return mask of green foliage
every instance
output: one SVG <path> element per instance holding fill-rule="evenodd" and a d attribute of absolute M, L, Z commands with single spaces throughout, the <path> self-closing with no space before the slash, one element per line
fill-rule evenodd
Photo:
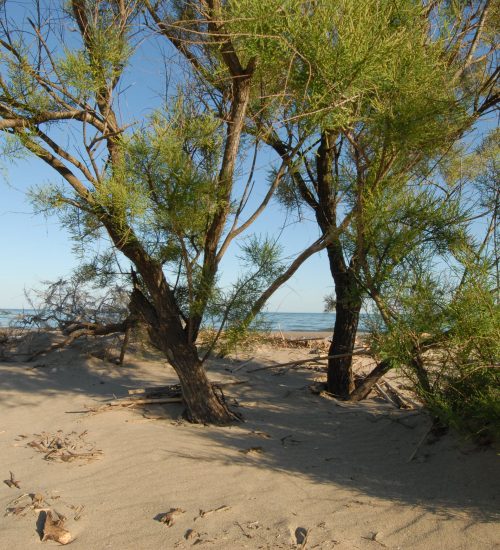
<path fill-rule="evenodd" d="M 384 329 L 371 332 L 375 347 L 381 356 L 391 358 L 414 382 L 416 390 L 434 414 L 447 424 L 466 433 L 489 440 L 500 438 L 500 308 L 487 267 L 481 262 L 468 262 L 461 270 L 468 269 L 459 285 L 439 281 L 428 273 L 416 271 L 409 275 L 397 294 L 391 296 L 392 310 L 395 314 L 393 322 Z"/>
<path fill-rule="evenodd" d="M 103 90 L 114 86 L 133 52 L 130 37 L 130 29 L 123 20 L 117 20 L 114 10 L 119 8 L 112 2 L 104 2 L 100 0 L 92 0 L 84 3 L 81 9 L 86 20 L 85 33 L 82 37 L 84 47 L 80 49 L 73 49 L 65 48 L 65 55 L 57 60 L 57 68 L 61 79 L 69 88 L 75 90 L 78 97 L 86 97 L 90 94 L 101 94 Z M 128 17 L 130 21 L 137 9 L 135 1 L 124 3 L 124 9 L 129 12 Z M 69 9 L 69 15 L 73 18 L 73 13 Z"/>
<path fill-rule="evenodd" d="M 22 160 L 28 157 L 29 155 L 28 151 L 25 148 L 19 136 L 13 134 L 9 134 L 3 133 L 0 138 L 0 157 L 5 161 L 12 163 Z"/>
<path fill-rule="evenodd" d="M 264 290 L 282 273 L 284 268 L 281 258 L 281 247 L 273 240 L 269 238 L 259 238 L 255 236 L 249 238 L 241 244 L 241 259 L 244 272 L 232 286 L 226 291 L 220 290 L 214 294 L 208 308 L 207 324 L 218 327 L 224 331 L 221 339 L 217 341 L 216 350 L 219 354 L 225 355 L 244 345 L 256 331 L 262 331 L 267 329 L 264 319 L 258 316 L 248 316 L 253 306 Z M 210 345 L 215 345 L 216 333 Z"/>
<path fill-rule="evenodd" d="M 83 256 L 87 247 L 102 236 L 102 225 L 98 217 L 88 207 L 76 193 L 71 194 L 63 183 L 48 183 L 32 186 L 27 193 L 27 198 L 31 203 L 34 213 L 46 216 L 56 215 L 62 225 L 67 231 L 73 241 L 73 250 L 77 256 Z"/>
<path fill-rule="evenodd" d="M 398 272 L 403 271 L 420 257 L 444 255 L 459 248 L 465 239 L 465 232 L 467 212 L 463 211 L 459 200 L 447 196 L 428 186 L 410 186 L 402 179 L 374 188 L 366 188 L 363 197 L 363 209 L 355 225 L 343 237 L 347 249 L 355 247 L 361 238 L 365 256 L 364 277 L 375 282 L 380 289 Z"/>
<path fill-rule="evenodd" d="M 395 139 L 409 133 L 414 135 L 417 124 L 420 134 L 419 141 L 423 142 L 429 132 L 435 132 L 443 122 L 443 116 L 455 114 L 454 98 L 448 86 L 449 70 L 439 57 L 444 53 L 440 41 L 427 42 L 427 29 L 420 2 L 403 0 L 370 0 L 362 2 L 351 0 L 305 2 L 301 0 L 275 0 L 263 3 L 252 0 L 232 0 L 226 8 L 227 28 L 240 54 L 246 59 L 257 58 L 259 74 L 267 96 L 277 109 L 285 109 L 287 117 L 305 119 L 324 128 L 349 127 L 361 119 L 373 125 L 375 133 L 382 130 L 387 139 Z"/>
<path fill-rule="evenodd" d="M 475 147 L 467 149 L 464 145 L 458 145 L 449 152 L 440 164 L 440 173 L 444 180 L 450 187 L 459 183 L 463 186 L 473 186 L 472 200 L 474 201 L 473 206 L 489 209 L 493 209 L 498 198 L 498 183 L 500 179 L 500 128 L 495 127 L 484 135 L 479 144 Z"/>
<path fill-rule="evenodd" d="M 128 196 L 130 204 L 137 204 L 140 196 L 144 202 L 145 211 L 139 211 L 142 227 L 146 232 L 148 226 L 159 229 L 167 236 L 179 238 L 188 237 L 201 246 L 205 230 L 220 203 L 221 190 L 217 184 L 217 175 L 220 161 L 222 138 L 221 123 L 210 112 L 202 111 L 186 98 L 180 97 L 169 111 L 155 113 L 146 127 L 134 133 L 124 145 L 124 174 L 121 181 L 129 181 L 132 194 Z M 168 259 L 172 251 L 172 245 L 168 243 L 163 251 Z"/>
<path fill-rule="evenodd" d="M 336 307 L 337 302 L 336 297 L 334 293 L 332 293 L 327 295 L 323 298 L 324 304 L 324 312 L 334 312 Z"/>
<path fill-rule="evenodd" d="M 30 61 L 30 45 L 24 42 L 23 38 L 20 38 L 12 44 L 16 51 L 15 55 L 9 52 L 4 51 L 0 52 L 0 63 L 3 68 L 4 74 L 2 74 L 2 100 L 12 104 L 14 108 L 14 112 L 18 112 L 25 116 L 29 116 L 41 112 L 52 109 L 56 106 L 56 103 L 47 90 L 41 87 L 36 77 L 36 74 Z"/>

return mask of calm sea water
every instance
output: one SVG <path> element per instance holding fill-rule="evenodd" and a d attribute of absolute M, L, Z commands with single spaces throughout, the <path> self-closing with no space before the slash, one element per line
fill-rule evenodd
<path fill-rule="evenodd" d="M 326 331 L 332 331 L 335 319 L 335 313 L 284 313 L 280 312 L 276 313 L 266 312 L 262 314 L 266 325 L 272 330 L 291 331 L 309 331 L 313 332 Z M 23 310 L 15 309 L 0 309 L 0 327 L 6 327 L 19 316 L 23 314 Z M 362 331 L 366 329 L 362 316 L 359 329 Z M 34 313 L 30 310 L 24 310 L 24 313 Z"/>
<path fill-rule="evenodd" d="M 35 311 L 27 309 L 26 310 L 18 309 L 0 309 L 0 327 L 7 327 L 14 323 L 24 314 L 33 314 Z"/>

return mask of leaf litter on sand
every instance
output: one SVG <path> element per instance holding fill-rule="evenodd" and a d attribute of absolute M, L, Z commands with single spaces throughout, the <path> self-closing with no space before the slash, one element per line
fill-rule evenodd
<path fill-rule="evenodd" d="M 55 517 L 50 510 L 45 513 L 42 530 L 42 542 L 49 540 L 57 542 L 63 545 L 67 544 L 73 540 L 69 531 L 64 528 L 65 518 L 55 515 Z"/>
<path fill-rule="evenodd" d="M 12 515 L 17 516 L 24 516 L 30 511 L 38 512 L 40 511 L 49 509 L 51 507 L 47 503 L 44 496 L 39 493 L 24 493 L 14 499 L 8 504 L 4 515 L 8 516 Z"/>
<path fill-rule="evenodd" d="M 59 501 L 60 496 L 48 496 L 41 493 L 24 493 L 11 501 L 6 507 L 5 516 L 12 516 L 23 517 L 32 512 L 37 515 L 37 528 L 42 542 L 52 540 L 64 545 L 74 540 L 70 533 L 64 526 L 67 519 L 65 515 L 55 510 L 53 506 L 49 501 L 58 500 L 60 506 L 64 506 L 70 510 L 74 521 L 79 520 L 85 507 L 82 505 L 77 506 Z"/>
<path fill-rule="evenodd" d="M 167 513 L 159 514 L 155 519 L 160 522 L 165 524 L 169 527 L 173 526 L 175 522 L 176 517 L 180 515 L 185 513 L 185 510 L 178 508 L 171 508 Z"/>
<path fill-rule="evenodd" d="M 43 432 L 40 434 L 34 434 L 36 438 L 26 444 L 39 452 L 44 454 L 44 459 L 48 461 L 63 462 L 73 462 L 77 461 L 84 462 L 89 462 L 100 458 L 103 454 L 101 450 L 95 448 L 95 445 L 86 440 L 87 430 L 80 433 L 74 432 L 65 435 L 61 429 L 54 434 Z"/>
<path fill-rule="evenodd" d="M 51 511 L 57 515 L 58 517 L 66 519 L 64 515 L 56 511 L 53 506 L 49 501 L 53 501 L 58 500 L 61 506 L 68 508 L 74 516 L 73 518 L 75 521 L 79 520 L 85 507 L 82 505 L 74 505 L 61 501 L 59 495 L 53 496 L 48 496 L 41 493 L 24 493 L 15 498 L 7 504 L 4 516 L 24 516 L 31 511 L 38 513 L 42 511 Z"/>

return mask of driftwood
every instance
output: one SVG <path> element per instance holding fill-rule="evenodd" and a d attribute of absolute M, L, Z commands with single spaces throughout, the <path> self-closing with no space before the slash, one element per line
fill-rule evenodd
<path fill-rule="evenodd" d="M 415 457 L 420 448 L 427 438 L 431 432 L 434 427 L 433 423 L 418 442 L 417 445 L 407 461 L 407 463 L 410 463 Z"/>
<path fill-rule="evenodd" d="M 386 374 L 392 367 L 392 362 L 386 359 L 381 362 L 368 374 L 360 385 L 350 394 L 349 399 L 351 401 L 360 401 L 366 398 L 380 378 Z"/>
<path fill-rule="evenodd" d="M 422 404 L 418 402 L 407 396 L 403 395 L 391 384 L 387 381 L 384 381 L 385 386 L 389 389 L 392 394 L 397 395 L 398 399 L 403 402 L 403 408 L 416 409 L 421 408 Z"/>
<path fill-rule="evenodd" d="M 115 401 L 107 403 L 99 408 L 98 410 L 104 410 L 111 407 L 118 407 L 122 406 L 127 407 L 131 407 L 136 405 L 153 404 L 182 403 L 184 398 L 180 397 L 169 397 L 167 398 L 146 398 L 124 399 L 118 399 Z"/>
<path fill-rule="evenodd" d="M 178 508 L 171 508 L 168 512 L 163 514 L 159 514 L 155 519 L 160 522 L 165 524 L 168 528 L 174 525 L 176 517 L 180 515 L 185 513 L 185 510 Z"/>
<path fill-rule="evenodd" d="M 66 545 L 72 541 L 72 537 L 69 531 L 64 528 L 64 518 L 56 516 L 54 518 L 50 509 L 49 511 L 40 513 L 45 513 L 43 528 L 42 542 L 50 540 L 60 543 L 62 545 Z"/>
<path fill-rule="evenodd" d="M 170 396 L 172 397 L 181 395 L 181 390 L 180 385 L 176 384 L 172 385 L 160 386 L 143 388 L 129 389 L 128 392 L 129 395 L 140 395 L 161 397 L 164 396 Z M 216 381 L 211 383 L 213 386 L 221 388 L 224 387 L 243 384 L 248 382 L 248 380 L 235 380 L 237 381 L 222 382 Z"/>
<path fill-rule="evenodd" d="M 374 387 L 382 398 L 397 409 L 401 408 L 396 401 L 392 399 L 384 389 L 377 383 L 375 383 Z"/>
<path fill-rule="evenodd" d="M 392 385 L 387 381 L 383 381 L 388 393 L 400 409 L 410 409 L 414 408 L 414 404 L 404 396 Z"/>
<path fill-rule="evenodd" d="M 224 511 L 229 511 L 230 507 L 231 506 L 223 505 L 215 509 L 207 510 L 205 511 L 201 509 L 199 511 L 199 516 L 194 518 L 194 521 L 199 520 L 197 519 L 203 518 L 211 514 Z"/>
<path fill-rule="evenodd" d="M 69 334 L 63 341 L 52 345 L 47 348 L 38 351 L 31 355 L 26 361 L 29 362 L 42 355 L 44 355 L 65 347 L 69 345 L 78 338 L 85 336 L 100 336 L 120 332 L 125 332 L 129 326 L 129 320 L 118 323 L 113 323 L 105 325 L 100 325 L 88 323 L 76 324 L 71 326 L 72 331 Z M 124 355 L 123 347 L 122 349 L 123 355 Z"/>
<path fill-rule="evenodd" d="M 308 338 L 290 338 L 286 340 L 289 340 L 291 342 L 301 342 L 318 341 L 323 340 L 327 341 L 331 341 L 331 338 L 328 339 L 328 337 L 310 337 Z"/>
<path fill-rule="evenodd" d="M 246 372 L 253 373 L 270 369 L 289 367 L 299 366 L 305 364 L 309 362 L 314 362 L 332 359 L 340 358 L 363 355 L 371 355 L 370 351 L 355 351 L 351 353 L 332 355 L 317 356 L 301 360 L 297 360 L 279 364 L 269 365 L 252 370 Z"/>
<path fill-rule="evenodd" d="M 21 489 L 19 480 L 16 480 L 14 473 L 11 470 L 10 473 L 10 479 L 4 480 L 4 483 L 10 488 L 14 488 Z"/>
<path fill-rule="evenodd" d="M 249 364 L 254 360 L 254 357 L 251 357 L 251 358 L 239 365 L 232 369 L 229 370 L 232 372 L 236 372 L 240 370 Z"/>

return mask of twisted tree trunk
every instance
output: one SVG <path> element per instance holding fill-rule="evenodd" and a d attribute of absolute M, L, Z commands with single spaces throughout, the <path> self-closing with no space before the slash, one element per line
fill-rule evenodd
<path fill-rule="evenodd" d="M 183 396 L 186 406 L 186 416 L 191 422 L 198 423 L 224 425 L 239 419 L 236 415 L 231 412 L 223 400 L 218 397 L 209 381 L 194 344 L 189 341 L 187 332 L 183 329 L 178 313 L 172 307 L 172 302 L 157 295 L 148 300 L 136 284 L 132 294 L 131 310 L 135 316 L 145 323 L 152 344 L 163 352 L 179 377 Z"/>

